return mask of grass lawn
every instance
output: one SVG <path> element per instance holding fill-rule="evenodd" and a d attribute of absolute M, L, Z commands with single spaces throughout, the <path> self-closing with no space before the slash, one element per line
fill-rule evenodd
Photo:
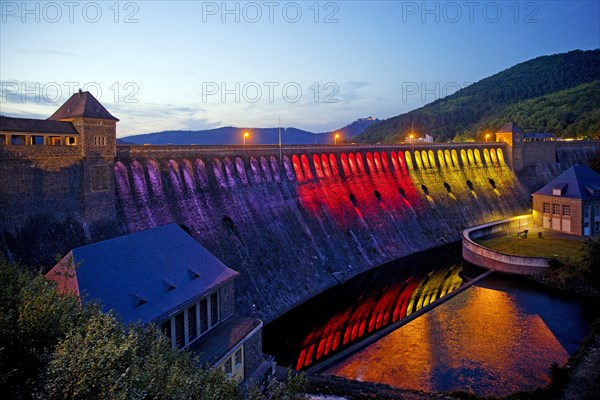
<path fill-rule="evenodd" d="M 475 240 L 476 243 L 494 250 L 507 254 L 535 257 L 557 258 L 563 262 L 567 260 L 576 263 L 580 263 L 582 254 L 581 250 L 583 246 L 584 242 L 579 240 L 564 238 L 558 238 L 546 237 L 542 239 L 532 235 L 528 237 L 522 238 L 514 236 L 506 237 L 506 236 L 487 239 L 481 239 Z"/>

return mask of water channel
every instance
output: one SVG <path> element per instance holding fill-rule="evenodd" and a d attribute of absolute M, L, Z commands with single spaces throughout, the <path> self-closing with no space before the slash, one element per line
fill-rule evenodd
<path fill-rule="evenodd" d="M 450 245 L 407 257 L 360 275 L 323 293 L 289 312 L 264 328 L 264 350 L 275 357 L 280 365 L 300 370 L 314 371 L 364 381 L 383 383 L 396 387 L 432 391 L 466 390 L 481 395 L 505 395 L 515 391 L 532 389 L 548 382 L 551 363 L 563 364 L 576 349 L 587 334 L 598 311 L 584 298 L 554 292 L 521 279 L 493 274 L 482 278 L 482 271 L 468 265 L 460 259 L 460 245 Z"/>

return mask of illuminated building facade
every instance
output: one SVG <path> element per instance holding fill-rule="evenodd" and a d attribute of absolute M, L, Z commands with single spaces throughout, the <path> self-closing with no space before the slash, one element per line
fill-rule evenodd
<path fill-rule="evenodd" d="M 584 236 L 600 234 L 600 175 L 586 166 L 575 165 L 550 182 L 532 195 L 533 199 L 534 224 L 544 228 Z"/>

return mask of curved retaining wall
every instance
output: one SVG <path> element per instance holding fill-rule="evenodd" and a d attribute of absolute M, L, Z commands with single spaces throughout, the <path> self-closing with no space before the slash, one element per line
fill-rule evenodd
<path fill-rule="evenodd" d="M 463 231 L 462 246 L 462 253 L 465 260 L 475 265 L 498 272 L 511 274 L 524 275 L 535 275 L 543 273 L 549 266 L 548 259 L 536 257 L 528 257 L 504 254 L 490 249 L 475 243 L 473 239 L 514 228 L 524 229 L 528 226 L 532 226 L 532 216 L 526 215 L 480 225 L 467 229 Z"/>

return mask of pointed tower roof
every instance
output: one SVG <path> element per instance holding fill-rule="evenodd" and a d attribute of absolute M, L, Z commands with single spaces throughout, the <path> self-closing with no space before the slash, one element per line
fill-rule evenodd
<path fill-rule="evenodd" d="M 517 133 L 524 134 L 524 131 L 517 126 L 517 125 L 512 122 L 509 122 L 505 124 L 499 129 L 498 129 L 497 133 L 506 132 Z"/>
<path fill-rule="evenodd" d="M 52 116 L 47 119 L 52 120 L 60 120 L 80 118 L 108 119 L 109 120 L 118 121 L 120 120 L 110 114 L 94 96 L 88 91 L 83 92 L 81 90 L 71 96 Z"/>
<path fill-rule="evenodd" d="M 551 181 L 532 195 L 551 196 L 570 198 L 585 200 L 594 199 L 600 199 L 600 175 L 593 170 L 586 166 L 579 165 L 575 165 Z"/>

